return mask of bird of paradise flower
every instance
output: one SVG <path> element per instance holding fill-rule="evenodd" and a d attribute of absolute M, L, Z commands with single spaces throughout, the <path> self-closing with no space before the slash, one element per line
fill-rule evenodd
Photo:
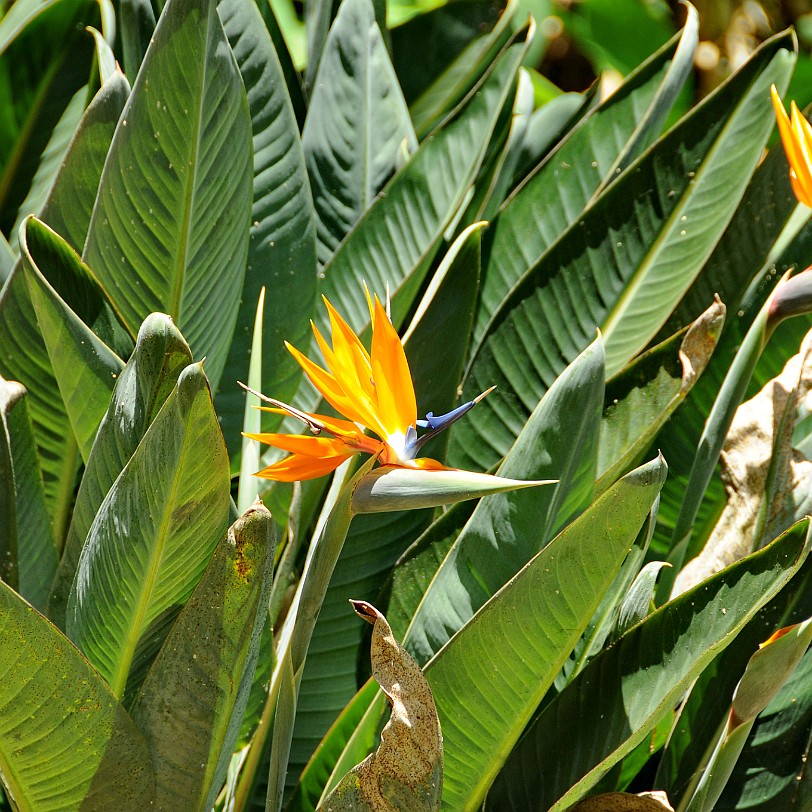
<path fill-rule="evenodd" d="M 285 341 L 288 349 L 326 401 L 346 419 L 305 412 L 243 386 L 246 390 L 272 405 L 262 410 L 291 415 L 306 424 L 311 434 L 250 433 L 245 436 L 288 452 L 288 456 L 257 472 L 256 476 L 278 481 L 294 481 L 315 478 L 328 474 L 353 455 L 360 452 L 376 455 L 381 465 L 426 470 L 450 470 L 436 460 L 416 456 L 424 444 L 462 416 L 491 391 L 493 387 L 472 400 L 441 416 L 429 412 L 424 419 L 418 420 L 415 392 L 405 352 L 387 310 L 376 295 L 372 298 L 365 287 L 372 328 L 371 352 L 367 351 L 358 336 L 327 299 L 323 297 L 330 318 L 332 345 L 328 344 L 314 323 L 312 328 L 327 369 L 323 368 Z M 419 437 L 418 428 L 426 430 Z M 378 437 L 366 434 L 367 429 Z"/>
<path fill-rule="evenodd" d="M 799 201 L 812 209 L 812 126 L 800 112 L 795 102 L 791 102 L 791 118 L 786 111 L 774 84 L 771 88 L 771 95 L 780 134 L 786 155 L 790 165 L 790 180 L 795 195 Z"/>

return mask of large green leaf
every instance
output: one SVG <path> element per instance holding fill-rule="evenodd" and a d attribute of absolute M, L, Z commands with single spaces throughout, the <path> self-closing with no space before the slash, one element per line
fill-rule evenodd
<path fill-rule="evenodd" d="M 52 277 L 91 279 L 88 271 L 72 248 L 56 234 L 32 217 L 25 222 L 21 239 L 22 260 L 31 299 L 64 405 L 83 458 L 88 459 L 99 424 L 107 408 L 115 383 L 124 363 L 66 303 L 48 282 L 39 266 L 42 262 Z M 70 267 L 68 273 L 58 270 L 60 265 Z"/>
<path fill-rule="evenodd" d="M 497 54 L 509 42 L 518 4 L 507 0 L 490 0 L 474 4 L 456 0 L 417 17 L 394 30 L 392 35 L 395 68 L 404 90 L 416 131 L 421 139 L 460 103 L 489 68 Z"/>
<path fill-rule="evenodd" d="M 689 329 L 681 331 L 638 358 L 610 382 L 605 403 L 600 440 L 597 490 L 602 490 L 639 459 L 660 429 L 689 394 L 709 364 L 725 320 L 725 307 L 716 301 Z"/>
<path fill-rule="evenodd" d="M 0 379 L 0 480 L 2 487 L 0 499 L 0 579 L 14 588 L 30 603 L 38 608 L 44 605 L 50 581 L 56 569 L 57 555 L 45 504 L 42 480 L 25 398 L 26 391 L 21 384 Z"/>
<path fill-rule="evenodd" d="M 93 39 L 83 32 L 86 25 L 98 26 L 98 7 L 87 0 L 61 0 L 51 3 L 35 0 L 16 4 L 0 21 L 0 227 L 9 237 L 19 208 L 27 194 L 51 135 L 74 94 L 88 82 L 93 57 Z"/>
<path fill-rule="evenodd" d="M 153 806 L 153 769 L 144 740 L 131 719 L 89 663 L 64 636 L 5 584 L 0 582 L 0 686 L 0 773 L 5 791 L 17 809 L 41 812 L 57 809 L 81 809 L 90 812 L 108 812 L 112 809 L 140 812 Z"/>
<path fill-rule="evenodd" d="M 812 579 L 812 562 L 808 557 L 800 570 L 785 588 L 753 617 L 736 637 L 701 673 L 691 687 L 689 695 L 682 704 L 661 756 L 654 784 L 667 791 L 674 804 L 678 804 L 698 779 L 712 751 L 712 746 L 730 710 L 730 702 L 737 683 L 743 674 L 750 656 L 776 631 L 808 615 L 812 607 L 812 591 L 809 584 Z"/>
<path fill-rule="evenodd" d="M 198 363 L 183 370 L 174 389 L 99 508 L 81 554 L 68 604 L 66 628 L 70 638 L 82 649 L 118 697 L 138 687 L 178 611 L 195 586 L 218 540 L 225 532 L 228 513 L 228 461 L 206 378 Z"/>
<path fill-rule="evenodd" d="M 615 485 L 533 559 L 470 620 L 425 668 L 434 695 L 444 733 L 444 809 L 478 809 L 492 782 L 616 575 L 657 495 L 666 474 L 665 462 L 660 458 L 636 470 Z"/>
<path fill-rule="evenodd" d="M 73 493 L 75 472 L 79 459 L 78 450 L 28 292 L 22 266 L 18 264 L 0 295 L 0 371 L 6 378 L 18 380 L 29 389 L 29 407 L 44 480 L 46 499 L 57 542 L 61 545 L 66 530 Z M 42 211 L 42 217 L 78 251 L 83 246 L 104 161 L 114 129 L 128 92 L 126 80 L 119 74 L 105 83 L 85 112 Z M 76 280 L 48 278 L 71 308 L 82 312 L 75 294 L 70 292 Z M 84 292 L 82 296 L 86 302 L 93 301 Z"/>
<path fill-rule="evenodd" d="M 451 461 L 457 465 L 489 467 L 507 450 L 530 410 L 566 364 L 591 340 L 598 326 L 606 341 L 607 375 L 615 374 L 641 350 L 658 330 L 703 265 L 730 219 L 772 127 L 768 86 L 786 82 L 795 59 L 786 34 L 766 42 L 739 72 L 681 121 L 614 182 L 526 273 L 494 316 L 469 369 L 466 394 L 496 384 L 500 387 L 467 422 L 453 427 Z"/>
<path fill-rule="evenodd" d="M 237 463 L 245 395 L 235 384 L 236 380 L 246 381 L 256 303 L 262 286 L 266 288 L 263 330 L 262 385 L 276 397 L 286 401 L 294 394 L 302 373 L 282 343 L 286 340 L 298 346 L 310 339 L 309 320 L 313 313 L 317 283 L 316 254 L 316 221 L 298 128 L 277 54 L 256 4 L 250 0 L 220 0 L 218 11 L 247 91 L 253 139 L 253 196 L 248 263 L 237 320 L 229 351 L 221 389 L 215 400 L 233 463 Z M 272 431 L 271 416 L 263 413 L 263 430 Z"/>
<path fill-rule="evenodd" d="M 755 812 L 767 812 L 780 809 L 789 812 L 800 812 L 809 808 L 812 801 L 812 788 L 806 766 L 810 753 L 810 734 L 812 728 L 812 654 L 808 651 L 793 675 L 758 718 L 726 788 L 714 809 L 723 812 L 746 809 Z"/>
<path fill-rule="evenodd" d="M 759 609 L 781 590 L 803 563 L 809 549 L 808 522 L 804 520 L 767 547 L 738 562 L 658 610 L 597 657 L 540 714 L 519 747 L 512 754 L 504 772 L 493 788 L 490 800 L 497 809 L 541 809 L 561 812 L 585 794 L 609 769 L 636 746 L 678 700 L 683 692 L 718 652 L 728 645 Z"/>
<path fill-rule="evenodd" d="M 500 476 L 518 479 L 559 479 L 558 485 L 498 495 L 482 501 L 432 577 L 431 583 L 413 617 L 405 639 L 406 645 L 420 663 L 425 663 L 570 520 L 588 505 L 592 498 L 604 386 L 603 347 L 598 339 L 571 365 L 536 408 L 498 472 Z"/>
<path fill-rule="evenodd" d="M 320 264 L 325 264 L 386 182 L 417 147 L 409 113 L 394 72 L 381 32 L 376 23 L 371 0 L 344 0 L 328 36 L 310 101 L 302 141 L 318 219 L 318 251 Z"/>
<path fill-rule="evenodd" d="M 198 357 L 207 356 L 207 368 L 214 387 L 222 374 L 237 314 L 246 268 L 251 197 L 251 122 L 243 84 L 212 0 L 170 0 L 164 10 L 113 139 L 105 166 L 83 256 L 104 286 L 132 336 L 148 313 L 159 310 L 173 316 Z"/>
<path fill-rule="evenodd" d="M 198 585 L 180 613 L 138 693 L 132 709 L 133 718 L 146 739 L 156 770 L 156 802 L 159 808 L 205 812 L 211 808 L 223 782 L 237 736 L 258 655 L 259 638 L 267 608 L 275 546 L 275 526 L 269 511 L 259 502 L 248 509 L 218 545 Z"/>
<path fill-rule="evenodd" d="M 489 321 L 500 306 L 505 296 L 524 274 L 580 215 L 602 182 L 613 178 L 617 155 L 640 138 L 654 134 L 646 117 L 664 101 L 674 101 L 667 83 L 671 75 L 669 68 L 679 47 L 678 39 L 674 38 L 628 77 L 620 87 L 599 107 L 583 119 L 502 207 L 489 240 L 489 249 L 475 331 L 474 349 L 483 336 Z M 668 90 L 663 99 L 663 86 Z"/>
<path fill-rule="evenodd" d="M 15 222 L 10 232 L 13 236 L 17 234 L 24 219 L 31 214 L 39 214 L 52 186 L 54 178 L 60 166 L 70 142 L 77 128 L 88 101 L 89 91 L 88 86 L 82 86 L 72 97 L 55 128 L 43 152 L 29 191 L 18 211 Z"/>
<path fill-rule="evenodd" d="M 180 374 L 192 361 L 191 352 L 170 317 L 153 313 L 142 325 L 133 355 L 119 376 L 112 399 L 102 420 L 82 478 L 58 571 L 51 589 L 48 605 L 48 615 L 57 626 L 64 628 L 68 598 L 82 549 L 96 514 L 114 482 L 132 456 L 147 430 L 175 386 Z"/>
<path fill-rule="evenodd" d="M 397 174 L 347 237 L 325 268 L 324 293 L 357 331 L 369 321 L 369 315 L 361 284 L 363 279 L 375 292 L 384 291 L 388 285 L 393 297 L 393 320 L 397 324 L 402 321 L 426 270 L 425 263 L 431 256 L 444 230 L 461 204 L 484 156 L 492 130 L 513 86 L 525 45 L 521 40 L 507 49 L 456 116 L 423 143 L 404 169 Z"/>

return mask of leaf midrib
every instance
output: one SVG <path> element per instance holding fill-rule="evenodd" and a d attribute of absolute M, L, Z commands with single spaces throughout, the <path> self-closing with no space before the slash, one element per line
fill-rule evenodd
<path fill-rule="evenodd" d="M 116 670 L 110 682 L 111 688 L 118 700 L 122 699 L 138 643 L 141 638 L 141 632 L 154 591 L 154 586 L 158 579 L 159 568 L 170 532 L 169 523 L 177 501 L 179 487 L 181 478 L 179 474 L 183 467 L 183 462 L 187 452 L 189 432 L 184 428 L 183 438 L 174 469 L 174 474 L 168 496 L 165 502 L 160 524 L 151 548 L 148 567 L 138 592 L 139 598 L 121 653 L 117 661 Z"/>
<path fill-rule="evenodd" d="M 211 37 L 213 21 L 212 4 L 210 0 L 206 4 L 207 21 L 204 53 L 202 59 L 201 93 L 196 95 L 197 109 L 197 123 L 194 141 L 189 156 L 189 167 L 184 191 L 183 218 L 179 232 L 179 243 L 173 270 L 172 285 L 169 297 L 169 312 L 176 320 L 178 324 L 182 324 L 181 306 L 186 274 L 188 270 L 188 259 L 193 220 L 192 213 L 194 209 L 201 148 L 201 135 L 203 128 L 203 110 L 206 93 L 209 64 L 208 56 L 211 50 Z"/>

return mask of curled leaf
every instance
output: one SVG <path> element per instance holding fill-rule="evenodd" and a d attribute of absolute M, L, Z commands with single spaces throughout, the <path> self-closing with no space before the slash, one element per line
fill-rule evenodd
<path fill-rule="evenodd" d="M 545 484 L 555 484 L 555 480 L 525 481 L 454 469 L 438 470 L 422 470 L 390 466 L 382 466 L 370 472 L 357 483 L 351 504 L 354 513 L 366 513 L 435 507 L 502 492 Z"/>
<path fill-rule="evenodd" d="M 433 696 L 421 669 L 395 638 L 384 615 L 370 604 L 363 601 L 350 601 L 356 613 L 373 625 L 371 648 L 372 674 L 390 701 L 391 717 L 381 734 L 381 743 L 377 750 L 349 772 L 319 807 L 318 812 L 367 812 L 428 812 L 439 809 L 442 789 L 442 735 Z"/>

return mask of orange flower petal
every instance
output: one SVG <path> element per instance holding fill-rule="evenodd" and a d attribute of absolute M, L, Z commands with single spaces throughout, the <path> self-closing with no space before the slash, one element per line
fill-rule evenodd
<path fill-rule="evenodd" d="M 377 396 L 378 416 L 388 434 L 405 433 L 407 428 L 416 424 L 417 415 L 416 400 L 412 380 L 403 346 L 380 301 L 376 295 L 371 355 L 373 377 Z"/>
<path fill-rule="evenodd" d="M 339 383 L 334 376 L 313 362 L 286 341 L 285 345 L 308 376 L 313 384 L 327 401 L 339 412 L 352 421 L 366 426 L 369 417 L 357 409 L 353 400 L 348 397 Z"/>
<path fill-rule="evenodd" d="M 809 123 L 800 112 L 796 104 L 792 101 L 791 108 L 791 120 L 792 130 L 798 161 L 793 166 L 798 184 L 802 191 L 800 195 L 795 187 L 794 189 L 799 199 L 808 206 L 812 206 L 812 128 Z"/>
<path fill-rule="evenodd" d="M 292 455 L 256 473 L 255 476 L 272 480 L 284 482 L 292 482 L 320 477 L 330 473 L 346 460 L 350 458 L 353 454 L 345 454 L 321 459 Z"/>
<path fill-rule="evenodd" d="M 790 167 L 790 178 L 793 190 L 800 202 L 812 207 L 812 146 L 809 142 L 812 136 L 809 126 L 794 104 L 792 106 L 792 123 L 786 111 L 774 84 L 771 88 L 771 96 L 781 139 Z"/>
<path fill-rule="evenodd" d="M 354 454 L 357 450 L 349 445 L 345 440 L 340 438 L 303 435 L 264 433 L 255 434 L 245 433 L 246 437 L 291 453 L 316 458 L 323 458 L 340 454 Z"/>

